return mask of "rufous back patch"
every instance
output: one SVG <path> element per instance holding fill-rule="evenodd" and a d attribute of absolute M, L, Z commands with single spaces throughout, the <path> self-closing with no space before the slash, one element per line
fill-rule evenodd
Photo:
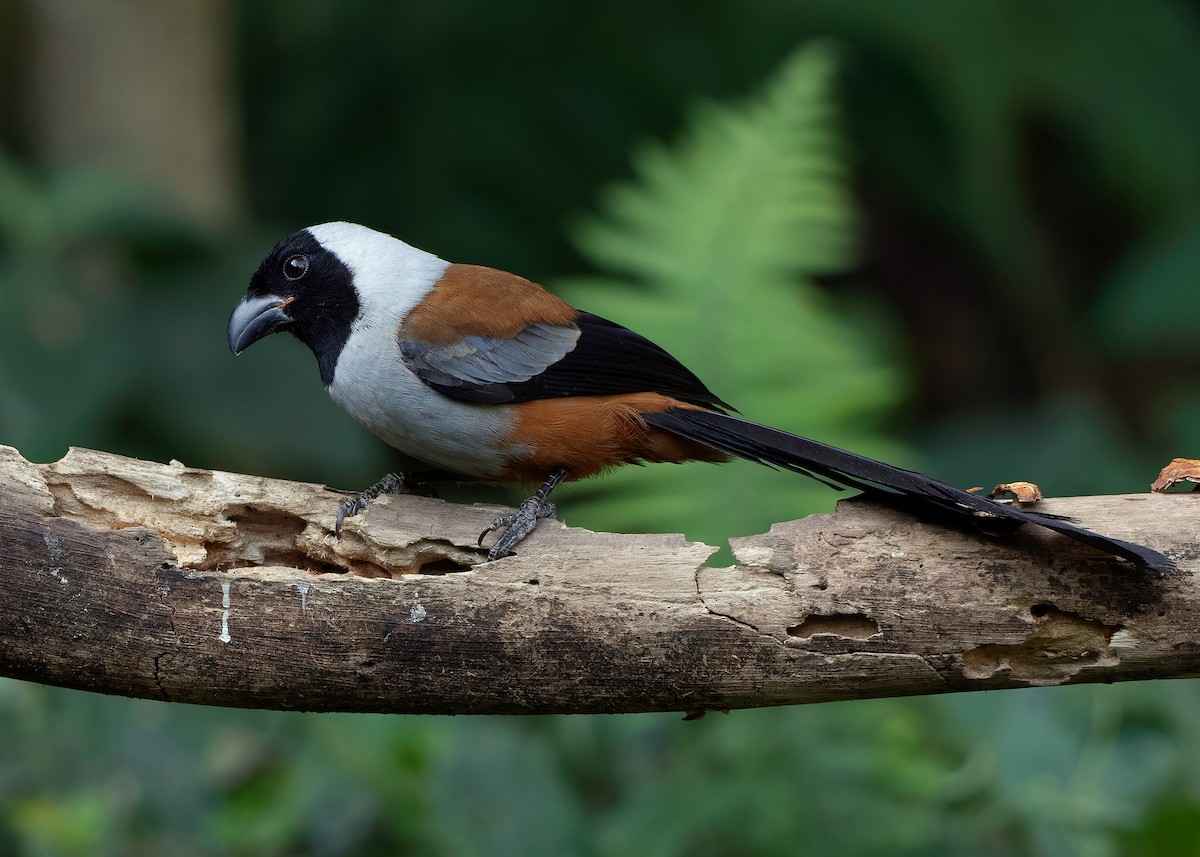
<path fill-rule="evenodd" d="M 423 301 L 411 311 L 397 332 L 398 338 L 442 345 L 454 343 L 469 335 L 497 338 L 511 338 L 530 325 L 538 322 L 559 326 L 570 326 L 578 317 L 578 311 L 540 286 L 522 277 L 495 269 L 480 266 L 451 264 Z"/>

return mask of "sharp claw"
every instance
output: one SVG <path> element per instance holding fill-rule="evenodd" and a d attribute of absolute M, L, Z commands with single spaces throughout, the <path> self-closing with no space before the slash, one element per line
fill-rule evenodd
<path fill-rule="evenodd" d="M 356 497 L 341 504 L 338 511 L 333 531 L 335 535 L 340 535 L 340 531 L 346 518 L 351 517 L 359 513 L 365 504 L 360 505 L 359 501 L 361 497 Z"/>
<path fill-rule="evenodd" d="M 405 476 L 393 473 L 389 473 L 373 485 L 341 504 L 338 511 L 333 530 L 335 536 L 339 535 L 345 519 L 349 517 L 353 517 L 363 511 L 372 500 L 384 494 L 405 493 L 410 487 Z"/>
<path fill-rule="evenodd" d="M 485 530 L 481 533 L 477 542 L 477 546 L 482 547 L 483 541 L 489 534 L 503 527 L 511 526 L 518 515 L 508 514 L 507 515 L 499 516 L 493 520 Z"/>

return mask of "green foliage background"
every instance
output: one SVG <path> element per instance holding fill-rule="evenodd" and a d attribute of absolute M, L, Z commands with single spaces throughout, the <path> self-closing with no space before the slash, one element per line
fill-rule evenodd
<path fill-rule="evenodd" d="M 300 345 L 273 339 L 235 363 L 224 348 L 223 323 L 259 257 L 282 233 L 335 217 L 371 223 L 454 260 L 492 264 L 536 278 L 588 309 L 635 326 L 679 356 L 748 416 L 974 485 L 1031 477 L 1052 493 L 1143 490 L 1165 459 L 1196 452 L 1200 366 L 1189 335 L 1200 297 L 1200 13 L 1184 0 L 804 2 L 710 0 L 633 6 L 266 0 L 230 6 L 249 210 L 243 221 L 201 230 L 170 210 L 155 189 L 103 169 L 63 169 L 15 136 L 0 151 L 0 439 L 43 461 L 76 444 L 198 465 L 361 487 L 398 461 L 329 403 Z M 105 698 L 5 681 L 0 684 L 0 855 L 366 855 L 1189 854 L 1200 841 L 1200 738 L 1192 682 L 1049 689 L 738 712 L 685 723 L 676 717 L 442 718 L 307 715 L 231 711 Z M 568 522 L 597 528 L 681 530 L 714 543 L 832 503 L 834 495 L 790 475 L 736 465 L 627 469 L 564 492 L 560 506 Z"/>

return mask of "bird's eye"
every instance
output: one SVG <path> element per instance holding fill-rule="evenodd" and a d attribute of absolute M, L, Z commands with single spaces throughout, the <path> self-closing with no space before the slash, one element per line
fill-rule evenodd
<path fill-rule="evenodd" d="M 283 268 L 283 272 L 286 278 L 290 280 L 297 280 L 304 276 L 308 270 L 310 262 L 309 257 L 301 254 L 290 256 L 284 263 Z"/>

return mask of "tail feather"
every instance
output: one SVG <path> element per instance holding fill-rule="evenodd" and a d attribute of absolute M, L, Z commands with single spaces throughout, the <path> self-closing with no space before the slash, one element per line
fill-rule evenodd
<path fill-rule="evenodd" d="M 847 486 L 896 505 L 960 518 L 1011 522 L 1012 526 L 1029 523 L 1047 528 L 1163 575 L 1175 571 L 1174 563 L 1164 555 L 1146 547 L 1102 535 L 1074 525 L 1061 518 L 1033 512 L 967 492 L 942 481 L 880 462 L 851 452 L 714 411 L 686 408 L 676 408 L 641 415 L 646 424 L 739 458 L 800 473 L 839 490 Z"/>

